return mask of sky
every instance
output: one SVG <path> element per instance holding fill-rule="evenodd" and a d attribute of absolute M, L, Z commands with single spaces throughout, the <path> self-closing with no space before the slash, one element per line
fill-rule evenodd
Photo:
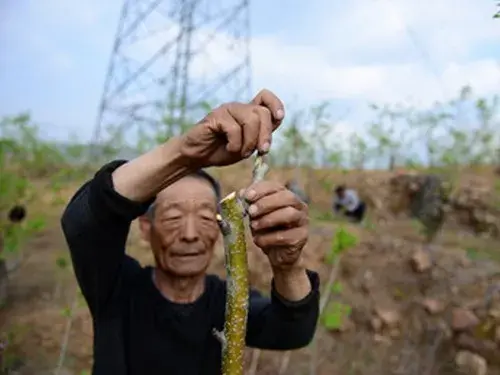
<path fill-rule="evenodd" d="M 500 21 L 492 19 L 496 4 L 491 0 L 391 0 L 309 1 L 289 0 L 285 2 L 253 0 L 251 4 L 251 27 L 252 85 L 255 92 L 261 88 L 271 89 L 285 101 L 287 113 L 325 101 L 331 102 L 334 117 L 342 118 L 336 129 L 344 134 L 358 130 L 373 117 L 367 107 L 368 103 L 387 103 L 404 102 L 423 108 L 438 100 L 446 100 L 456 96 L 462 86 L 470 84 L 476 94 L 487 97 L 500 93 Z M 74 134 L 84 141 L 91 138 L 123 0 L 5 0 L 0 3 L 0 116 L 10 115 L 29 110 L 47 138 L 63 140 Z M 235 58 L 218 52 L 217 40 L 213 45 L 218 67 L 228 64 Z M 140 58 L 144 59 L 152 54 L 153 49 L 139 49 Z M 218 41 L 227 38 L 221 31 Z"/>

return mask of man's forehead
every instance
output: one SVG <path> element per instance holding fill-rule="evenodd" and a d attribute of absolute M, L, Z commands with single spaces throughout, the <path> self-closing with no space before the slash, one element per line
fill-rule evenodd
<path fill-rule="evenodd" d="M 154 205 L 157 212 L 158 211 L 163 211 L 173 209 L 185 210 L 186 209 L 208 209 L 212 210 L 216 209 L 216 203 L 214 199 L 209 199 L 205 198 L 199 199 L 183 199 L 181 198 L 176 200 L 167 200 L 155 201 Z"/>
<path fill-rule="evenodd" d="M 159 206 L 185 204 L 202 204 L 205 202 L 215 203 L 216 194 L 213 188 L 208 181 L 204 181 L 203 179 L 189 176 L 184 178 L 165 188 L 158 194 L 154 204 Z"/>

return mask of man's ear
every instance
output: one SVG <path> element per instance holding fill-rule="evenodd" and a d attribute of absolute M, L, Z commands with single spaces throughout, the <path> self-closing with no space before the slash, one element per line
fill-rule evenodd
<path fill-rule="evenodd" d="M 150 243 L 150 238 L 151 228 L 152 222 L 151 224 L 151 219 L 145 215 L 138 217 L 139 223 L 139 227 L 140 231 L 141 239 L 149 243 Z"/>

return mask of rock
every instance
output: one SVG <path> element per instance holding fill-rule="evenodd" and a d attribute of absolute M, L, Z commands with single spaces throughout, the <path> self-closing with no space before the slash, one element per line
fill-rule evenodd
<path fill-rule="evenodd" d="M 428 298 L 427 298 L 422 301 L 422 305 L 427 312 L 432 315 L 438 314 L 444 311 L 445 307 L 445 305 L 443 302 L 436 299 Z"/>
<path fill-rule="evenodd" d="M 363 279 L 361 283 L 361 287 L 364 292 L 366 293 L 370 293 L 370 292 L 373 288 L 375 285 L 375 280 L 373 275 L 373 271 L 367 270 L 363 275 Z"/>
<path fill-rule="evenodd" d="M 487 362 L 496 366 L 500 366 L 500 359 L 498 355 L 498 347 L 496 343 L 490 340 L 476 338 L 466 333 L 461 333 L 455 337 L 454 341 L 455 345 L 458 350 L 468 351 L 476 354 L 486 359 Z"/>
<path fill-rule="evenodd" d="M 421 273 L 431 269 L 432 265 L 432 261 L 429 253 L 424 250 L 421 248 L 416 251 L 413 254 L 410 261 L 412 267 L 415 272 Z"/>
<path fill-rule="evenodd" d="M 381 320 L 383 324 L 384 325 L 390 328 L 394 327 L 398 325 L 401 319 L 401 317 L 398 311 L 394 308 L 375 307 L 375 312 L 377 315 Z"/>
<path fill-rule="evenodd" d="M 380 332 L 382 328 L 383 324 L 382 320 L 381 319 L 377 317 L 373 317 L 370 322 L 371 328 L 372 328 L 374 332 Z"/>
<path fill-rule="evenodd" d="M 452 311 L 451 328 L 455 331 L 465 331 L 473 328 L 478 325 L 480 321 L 476 315 L 472 311 L 465 308 L 456 308 Z"/>
<path fill-rule="evenodd" d="M 487 364 L 486 360 L 482 357 L 468 351 L 461 351 L 456 354 L 455 359 L 455 363 L 459 369 L 463 374 L 472 375 L 487 375 Z"/>

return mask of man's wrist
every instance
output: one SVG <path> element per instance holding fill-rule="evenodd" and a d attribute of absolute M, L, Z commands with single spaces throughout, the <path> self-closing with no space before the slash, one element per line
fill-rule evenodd
<path fill-rule="evenodd" d="M 273 272 L 274 286 L 279 295 L 285 299 L 292 302 L 301 300 L 307 296 L 311 292 L 312 288 L 306 269 L 300 265 L 284 268 L 272 267 Z"/>

